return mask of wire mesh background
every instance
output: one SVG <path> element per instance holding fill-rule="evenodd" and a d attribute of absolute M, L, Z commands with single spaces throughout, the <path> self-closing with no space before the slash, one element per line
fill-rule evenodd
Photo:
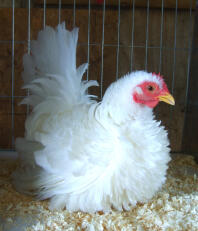
<path fill-rule="evenodd" d="M 28 92 L 20 90 L 22 83 L 20 74 L 22 70 L 22 57 L 25 52 L 30 53 L 31 40 L 36 39 L 38 31 L 48 25 L 54 26 L 65 20 L 69 29 L 75 26 L 80 27 L 79 41 L 77 55 L 78 56 L 77 63 L 89 62 L 89 67 L 84 77 L 86 79 L 97 79 L 100 84 L 100 89 L 91 89 L 91 93 L 98 95 L 101 98 L 109 84 L 128 72 L 141 69 L 147 70 L 151 72 L 161 72 L 165 77 L 170 90 L 176 99 L 176 105 L 173 109 L 166 105 L 159 105 L 156 110 L 157 117 L 162 120 L 170 133 L 172 152 L 182 152 L 181 147 L 185 114 L 185 106 L 187 102 L 189 76 L 190 70 L 192 41 L 194 17 L 194 0 L 189 0 L 187 6 L 181 9 L 179 0 L 173 0 L 171 9 L 166 7 L 164 0 L 160 0 L 160 6 L 153 7 L 153 1 L 147 0 L 144 6 L 140 7 L 137 0 L 130 1 L 128 6 L 120 0 L 116 1 L 105 1 L 89 0 L 81 2 L 76 0 L 70 1 L 66 5 L 64 0 L 53 1 L 56 4 L 48 4 L 48 0 L 34 1 L 38 2 L 35 6 L 33 1 L 29 0 L 26 3 L 26 8 L 20 9 L 16 7 L 16 1 L 12 0 L 12 7 L 4 13 L 5 9 L 1 9 L 1 13 L 0 21 L 2 29 L 2 39 L 0 39 L 0 46 L 2 51 L 6 50 L 7 54 L 0 58 L 1 72 L 1 85 L 0 96 L 2 108 L 0 112 L 1 134 L 1 139 L 0 147 L 2 151 L 7 150 L 14 150 L 14 143 L 16 136 L 22 136 L 24 132 L 24 122 L 27 115 L 29 114 L 30 108 L 23 106 L 17 106 L 20 101 Z M 4 70 L 4 61 L 6 57 L 8 69 Z M 8 75 L 12 75 L 10 79 Z"/>

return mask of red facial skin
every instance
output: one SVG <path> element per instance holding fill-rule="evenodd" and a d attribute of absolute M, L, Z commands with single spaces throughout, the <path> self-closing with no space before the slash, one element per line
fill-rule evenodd
<path fill-rule="evenodd" d="M 159 88 L 158 84 L 157 84 L 154 82 L 146 81 L 139 85 L 137 86 L 140 87 L 143 93 L 144 94 L 141 94 L 137 93 L 137 92 L 133 94 L 133 98 L 136 103 L 139 103 L 147 106 L 151 108 L 154 108 L 159 102 L 159 96 L 164 95 L 165 95 L 169 92 L 165 83 L 163 79 L 160 75 L 156 75 L 163 80 L 162 89 Z"/>

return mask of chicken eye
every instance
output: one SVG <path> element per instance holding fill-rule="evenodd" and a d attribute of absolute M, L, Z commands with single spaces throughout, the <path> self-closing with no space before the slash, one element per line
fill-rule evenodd
<path fill-rule="evenodd" d="M 151 92 L 155 90 L 154 86 L 150 85 L 148 86 L 147 87 L 148 91 L 152 91 Z"/>

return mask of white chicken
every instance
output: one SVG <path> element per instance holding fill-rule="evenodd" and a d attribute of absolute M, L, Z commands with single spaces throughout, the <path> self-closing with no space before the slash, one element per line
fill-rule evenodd
<path fill-rule="evenodd" d="M 166 177 L 167 164 L 170 160 L 167 133 L 154 118 L 152 109 L 157 105 L 159 101 L 164 101 L 170 104 L 174 104 L 174 100 L 169 92 L 163 79 L 160 75 L 139 71 L 128 74 L 110 85 L 106 91 L 101 102 L 96 102 L 91 95 L 86 94 L 88 87 L 97 85 L 97 81 L 82 81 L 83 74 L 87 67 L 85 63 L 76 69 L 76 49 L 79 29 L 75 28 L 71 32 L 65 29 L 64 22 L 55 29 L 47 26 L 43 31 L 39 32 L 38 39 L 31 44 L 31 54 L 24 55 L 24 68 L 23 77 L 25 84 L 24 88 L 29 89 L 30 95 L 24 99 L 22 103 L 32 106 L 32 111 L 26 120 L 25 129 L 25 137 L 16 139 L 16 149 L 19 155 L 21 165 L 13 174 L 13 181 L 17 190 L 23 193 L 34 195 L 41 200 L 50 198 L 50 209 L 65 208 L 70 211 L 78 211 L 93 212 L 101 210 L 110 211 L 112 207 L 119 210 L 124 209 L 128 210 L 138 202 L 144 202 L 151 198 L 165 181 Z"/>

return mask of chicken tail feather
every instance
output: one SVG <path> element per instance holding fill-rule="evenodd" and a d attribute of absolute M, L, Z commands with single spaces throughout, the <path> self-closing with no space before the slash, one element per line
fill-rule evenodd
<path fill-rule="evenodd" d="M 88 66 L 88 64 L 83 64 L 77 68 L 76 65 L 76 51 L 78 36 L 78 28 L 74 28 L 72 31 L 68 31 L 65 27 L 65 23 L 63 23 L 58 25 L 56 29 L 46 26 L 43 30 L 39 32 L 37 40 L 31 43 L 31 50 L 30 54 L 25 54 L 23 59 L 24 69 L 22 76 L 25 84 L 23 88 L 29 89 L 30 94 L 21 103 L 33 106 L 33 108 L 42 103 L 51 99 L 56 103 L 55 107 L 57 111 L 57 104 L 61 107 L 58 108 L 64 110 L 73 105 L 84 103 L 88 103 L 92 101 L 92 96 L 87 94 L 87 89 L 91 86 L 96 86 L 98 85 L 96 81 L 82 81 L 82 77 Z M 64 102 L 64 105 L 61 103 Z"/>

